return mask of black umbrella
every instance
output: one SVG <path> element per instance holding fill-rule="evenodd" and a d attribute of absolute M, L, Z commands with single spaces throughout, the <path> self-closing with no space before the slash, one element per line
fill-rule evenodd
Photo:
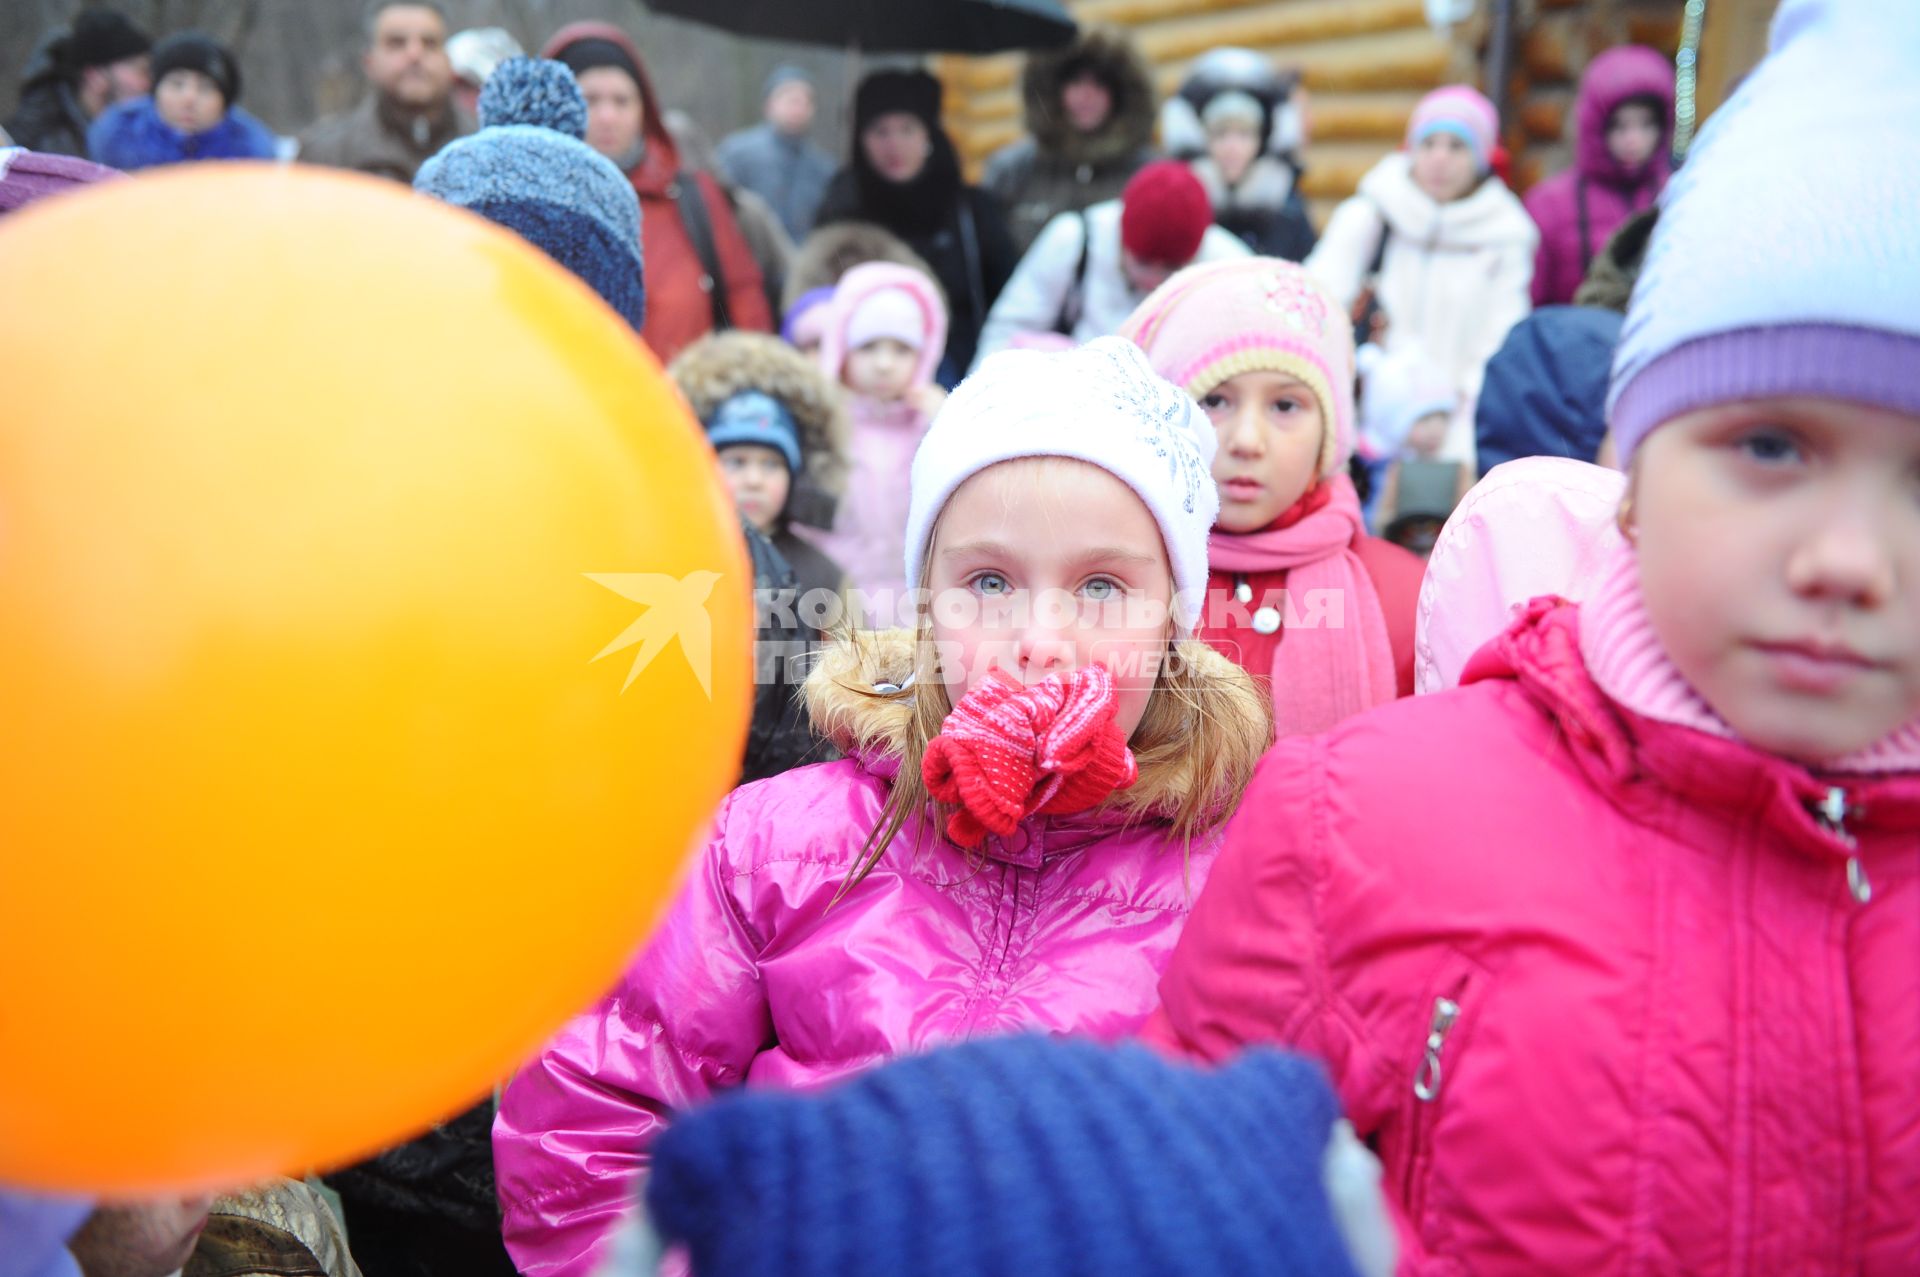
<path fill-rule="evenodd" d="M 945 52 L 974 53 L 1061 46 L 1074 39 L 1077 25 L 1058 0 L 646 0 L 649 11 L 685 18 L 742 35 L 856 49 L 863 53 Z"/>

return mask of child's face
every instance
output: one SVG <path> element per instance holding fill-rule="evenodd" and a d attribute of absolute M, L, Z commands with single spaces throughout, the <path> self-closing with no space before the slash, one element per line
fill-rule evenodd
<path fill-rule="evenodd" d="M 879 400 L 897 400 L 904 397 L 911 387 L 920 356 L 914 349 L 895 339 L 881 338 L 865 344 L 849 353 L 845 362 L 843 378 L 846 385 L 857 393 Z"/>
<path fill-rule="evenodd" d="M 1408 449 L 1416 456 L 1426 459 L 1436 456 L 1445 440 L 1450 420 L 1444 413 L 1432 413 L 1417 420 L 1410 430 L 1407 440 Z"/>
<path fill-rule="evenodd" d="M 739 512 L 758 530 L 769 533 L 774 531 L 788 499 L 792 478 L 785 456 L 775 448 L 754 444 L 737 444 L 726 447 L 718 453 L 723 473 Z"/>
<path fill-rule="evenodd" d="M 1629 514 L 1649 621 L 1680 673 L 1744 740 L 1770 752 L 1810 763 L 1828 761 L 1874 744 L 1920 714 L 1920 417 L 1821 399 L 1782 399 L 1710 408 L 1685 415 L 1651 433 L 1634 458 Z"/>
<path fill-rule="evenodd" d="M 1231 185 L 1240 181 L 1260 153 L 1261 140 L 1256 131 L 1236 122 L 1219 127 L 1209 132 L 1208 151 L 1227 183 Z"/>
<path fill-rule="evenodd" d="M 164 122 L 182 134 L 195 134 L 206 131 L 218 123 L 225 111 L 224 99 L 218 86 L 211 78 L 198 71 L 181 68 L 170 71 L 162 77 L 153 94 L 156 111 Z"/>
<path fill-rule="evenodd" d="M 1103 127 L 1111 116 L 1113 107 L 1113 94 L 1098 76 L 1089 71 L 1083 71 L 1062 85 L 1062 105 L 1064 113 L 1075 130 L 1082 133 L 1093 133 Z"/>
<path fill-rule="evenodd" d="M 1047 458 L 1004 462 L 979 472 L 960 486 L 939 516 L 928 558 L 931 624 L 948 693 L 954 704 L 996 667 L 1029 685 L 1096 661 L 1113 673 L 1118 696 L 1117 727 L 1129 737 L 1144 714 L 1172 633 L 1173 578 L 1157 522 L 1132 489 L 1108 472 L 1085 462 Z"/>
<path fill-rule="evenodd" d="M 1616 162 L 1630 169 L 1639 169 L 1651 160 L 1660 141 L 1662 130 L 1660 121 L 1653 107 L 1644 103 L 1625 103 L 1615 109 L 1609 117 L 1606 132 L 1606 140 L 1609 153 Z"/>
<path fill-rule="evenodd" d="M 1200 405 L 1215 425 L 1218 447 L 1211 472 L 1219 490 L 1221 509 L 1216 526 L 1227 533 L 1250 533 L 1273 522 L 1309 490 L 1317 476 L 1324 424 L 1317 397 L 1304 383 L 1281 372 L 1262 371 L 1237 374 L 1200 399 Z"/>
<path fill-rule="evenodd" d="M 1462 138 L 1452 132 L 1438 131 L 1428 135 L 1413 149 L 1412 176 L 1416 185 L 1438 203 L 1452 202 L 1470 193 L 1478 183 L 1479 174 L 1472 150 Z"/>

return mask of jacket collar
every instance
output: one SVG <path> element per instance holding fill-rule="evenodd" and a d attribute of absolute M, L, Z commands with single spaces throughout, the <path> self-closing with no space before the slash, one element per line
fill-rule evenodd
<path fill-rule="evenodd" d="M 1843 860 L 1855 853 L 1855 840 L 1866 835 L 1911 837 L 1920 830 L 1920 773 L 1902 773 L 1872 777 L 1816 771 L 1753 748 L 1740 740 L 1641 716 L 1613 701 L 1590 674 L 1580 648 L 1580 608 L 1554 597 L 1533 600 L 1508 630 L 1473 657 L 1462 674 L 1462 684 L 1507 680 L 1516 683 L 1556 724 L 1585 775 L 1621 809 L 1656 827 L 1707 825 L 1717 835 L 1755 826 L 1806 855 Z"/>

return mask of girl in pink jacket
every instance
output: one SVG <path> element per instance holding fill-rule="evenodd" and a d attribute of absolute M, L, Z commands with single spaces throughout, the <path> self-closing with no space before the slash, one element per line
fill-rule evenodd
<path fill-rule="evenodd" d="M 1358 1131 L 1378 1149 L 1402 1230 L 1403 1274 L 1912 1274 L 1920 1267 L 1920 482 L 1920 131 L 1888 132 L 1885 118 L 1920 119 L 1920 9 L 1906 0 L 1784 0 L 1770 57 L 1709 125 L 1667 199 L 1616 362 L 1609 416 L 1629 479 L 1617 515 L 1624 536 L 1579 605 L 1539 597 L 1467 664 L 1459 688 L 1382 706 L 1320 737 L 1283 742 L 1263 763 L 1167 974 L 1151 1038 L 1211 1059 L 1255 1040 L 1293 1043 L 1325 1060 Z M 1793 198 L 1754 201 L 1778 177 L 1777 156 L 1797 156 Z"/>
<path fill-rule="evenodd" d="M 1007 352 L 990 358 L 942 410 L 914 461 L 903 575 L 917 585 L 915 630 L 851 636 L 829 652 L 806 686 L 814 724 L 849 756 L 737 789 L 718 812 L 710 842 L 651 942 L 606 1001 L 565 1028 L 505 1090 L 493 1140 L 507 1246 L 524 1275 L 589 1273 L 604 1239 L 634 1207 L 652 1139 L 676 1111 L 740 1084 L 810 1087 L 934 1043 L 1024 1029 L 1111 1039 L 1136 1032 L 1155 1003 L 1157 981 L 1216 852 L 1218 833 L 1272 735 L 1266 702 L 1247 675 L 1191 637 L 1217 500 L 1207 476 L 1213 432 L 1193 401 L 1152 373 L 1135 346 L 1107 338 L 1070 353 Z"/>
<path fill-rule="evenodd" d="M 871 262 L 853 268 L 840 280 L 830 304 L 818 360 L 829 378 L 844 387 L 852 423 L 849 475 L 830 530 L 800 532 L 844 569 L 854 590 L 866 597 L 858 612 L 871 624 L 905 624 L 912 612 L 903 603 L 909 583 L 900 575 L 908 511 L 908 474 L 912 459 L 944 394 L 933 380 L 946 344 L 947 314 L 936 284 L 920 270 L 891 263 Z"/>

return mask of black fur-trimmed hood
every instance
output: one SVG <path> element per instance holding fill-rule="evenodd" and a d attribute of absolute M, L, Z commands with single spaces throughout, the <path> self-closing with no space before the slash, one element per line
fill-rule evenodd
<path fill-rule="evenodd" d="M 1074 164 L 1103 165 L 1135 154 L 1151 144 L 1157 109 L 1150 67 L 1131 35 L 1115 27 L 1087 26 L 1073 43 L 1060 49 L 1029 54 L 1022 81 L 1026 128 L 1043 154 Z M 1094 134 L 1082 134 L 1072 128 L 1061 107 L 1060 92 L 1069 74 L 1089 65 L 1114 91 L 1113 111 L 1106 124 Z"/>

